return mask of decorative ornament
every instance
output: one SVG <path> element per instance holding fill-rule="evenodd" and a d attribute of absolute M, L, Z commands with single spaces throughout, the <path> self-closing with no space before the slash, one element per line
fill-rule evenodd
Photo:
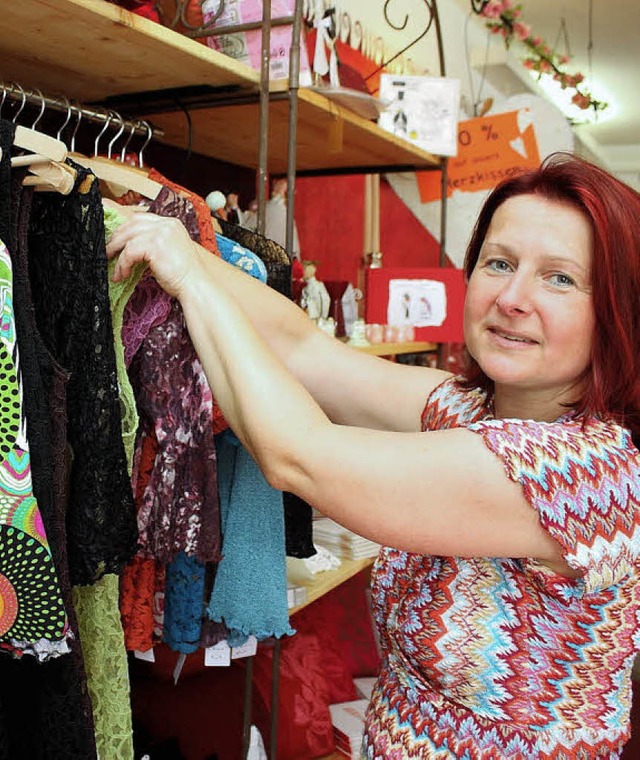
<path fill-rule="evenodd" d="M 571 103 L 584 110 L 591 108 L 597 113 L 606 109 L 608 104 L 593 97 L 589 91 L 580 86 L 584 80 L 584 75 L 580 73 L 568 74 L 561 68 L 570 61 L 569 56 L 558 54 L 550 48 L 542 38 L 532 35 L 530 26 L 522 22 L 522 4 L 513 5 L 512 0 L 471 0 L 472 11 L 483 18 L 487 27 L 492 33 L 501 35 L 504 39 L 506 48 L 509 48 L 514 38 L 520 41 L 528 51 L 522 62 L 527 69 L 538 72 L 539 77 L 545 74 L 552 76 L 562 88 L 575 90 Z"/>

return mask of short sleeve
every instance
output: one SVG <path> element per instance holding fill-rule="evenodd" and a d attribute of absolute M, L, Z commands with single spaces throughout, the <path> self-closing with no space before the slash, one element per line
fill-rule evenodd
<path fill-rule="evenodd" d="M 469 424 L 468 429 L 481 435 L 485 444 L 501 460 L 509 478 L 520 484 L 526 499 L 538 514 L 542 527 L 562 546 L 565 561 L 582 574 L 583 592 L 599 591 L 625 580 L 631 574 L 637 572 L 636 564 L 640 553 L 640 455 L 633 445 L 629 432 L 615 424 L 598 421 L 575 420 L 549 423 L 526 420 L 489 420 Z"/>

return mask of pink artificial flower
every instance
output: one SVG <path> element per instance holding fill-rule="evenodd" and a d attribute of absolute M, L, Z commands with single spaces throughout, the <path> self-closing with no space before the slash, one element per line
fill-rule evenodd
<path fill-rule="evenodd" d="M 531 44 L 536 47 L 539 47 L 542 43 L 542 38 L 540 37 L 533 37 L 535 38 L 531 38 Z"/>
<path fill-rule="evenodd" d="M 482 15 L 488 18 L 496 19 L 500 17 L 504 9 L 504 3 L 499 0 L 490 0 L 487 4 L 482 10 Z"/>
<path fill-rule="evenodd" d="M 578 72 L 573 75 L 573 80 L 574 86 L 584 81 L 584 76 L 583 74 Z"/>
<path fill-rule="evenodd" d="M 548 60 L 542 59 L 541 59 L 539 63 L 538 70 L 542 73 L 549 73 L 552 69 L 552 67 Z"/>
<path fill-rule="evenodd" d="M 514 23 L 514 31 L 518 39 L 523 41 L 527 39 L 530 35 L 531 31 L 531 27 L 525 23 L 519 22 Z"/>
<path fill-rule="evenodd" d="M 579 92 L 572 97 L 572 103 L 573 103 L 583 110 L 589 108 L 591 104 L 591 98 Z"/>
<path fill-rule="evenodd" d="M 562 64 L 566 64 L 570 61 L 570 57 L 567 55 L 563 55 L 559 57 L 559 63 Z"/>
<path fill-rule="evenodd" d="M 528 58 L 523 60 L 523 63 L 524 67 L 530 70 L 534 69 L 536 64 L 535 60 L 530 58 Z"/>

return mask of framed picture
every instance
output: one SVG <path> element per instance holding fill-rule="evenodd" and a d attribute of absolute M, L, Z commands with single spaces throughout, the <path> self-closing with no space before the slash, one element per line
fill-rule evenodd
<path fill-rule="evenodd" d="M 463 342 L 463 308 L 465 293 L 464 276 L 462 270 L 450 268 L 414 268 L 385 267 L 365 270 L 365 321 L 370 324 L 410 325 L 414 327 L 415 341 Z"/>

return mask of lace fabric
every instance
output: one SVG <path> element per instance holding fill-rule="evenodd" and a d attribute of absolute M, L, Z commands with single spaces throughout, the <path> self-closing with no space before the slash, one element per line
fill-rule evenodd
<path fill-rule="evenodd" d="M 169 313 L 171 298 L 158 284 L 148 271 L 146 272 L 130 297 L 124 310 L 121 335 L 125 353 L 125 361 L 127 368 L 150 330 L 164 321 Z M 161 216 L 181 219 L 193 241 L 200 242 L 200 230 L 196 213 L 192 203 L 186 198 L 182 197 L 167 187 L 163 187 L 159 194 L 149 208 L 149 212 Z"/>
<path fill-rule="evenodd" d="M 285 250 L 276 242 L 248 229 L 224 220 L 219 220 L 223 235 L 236 242 L 253 252 L 263 261 L 267 270 L 267 284 L 288 298 L 291 298 L 291 265 Z"/>
<path fill-rule="evenodd" d="M 43 193 L 34 196 L 29 238 L 29 271 L 38 328 L 50 352 L 71 373 L 67 397 L 68 435 L 73 457 L 70 476 L 67 527 L 70 572 L 73 584 L 92 583 L 106 573 L 118 572 L 131 555 L 136 543 L 136 523 L 122 437 L 112 326 L 109 301 L 102 204 L 95 178 L 81 166 L 74 165 L 78 175 L 75 191 L 67 196 Z"/>
<path fill-rule="evenodd" d="M 156 596 L 164 592 L 164 567 L 158 564 L 155 559 L 139 552 L 124 569 L 121 579 L 120 598 L 120 608 L 126 646 L 127 650 L 148 651 L 162 635 L 162 623 L 156 623 L 154 616 Z M 153 430 L 146 430 L 144 424 L 139 428 L 134 460 L 133 475 L 132 479 L 136 509 L 139 510 L 145 490 L 151 476 L 158 448 Z"/>
<path fill-rule="evenodd" d="M 117 575 L 107 574 L 92 586 L 76 586 L 73 590 L 73 597 L 79 624 L 82 647 L 86 665 L 95 726 L 96 741 L 100 760 L 133 760 L 133 746 L 129 675 L 123 632 L 118 607 L 119 583 Z"/>
<path fill-rule="evenodd" d="M 21 361 L 24 403 L 31 460 L 34 493 L 40 508 L 61 587 L 61 592 L 72 630 L 77 634 L 77 625 L 72 601 L 66 552 L 66 534 L 64 508 L 64 456 L 66 436 L 66 419 L 64 410 L 65 386 L 68 376 L 44 347 L 36 329 L 28 278 L 26 239 L 32 192 L 21 187 L 21 176 L 13 181 L 12 197 L 15 250 L 13 254 L 16 329 Z M 96 756 L 93 720 L 79 640 L 76 635 L 70 642 L 69 656 L 39 666 L 26 660 L 15 662 L 5 658 L 0 659 L 0 686 L 6 695 L 8 732 L 11 738 L 11 758 L 67 758 L 71 760 L 93 760 Z"/>
<path fill-rule="evenodd" d="M 215 449 L 212 432 L 212 394 L 187 330 L 180 304 L 173 299 L 169 315 L 164 322 L 151 330 L 130 369 L 130 376 L 135 390 L 138 409 L 153 424 L 158 445 L 158 453 L 138 517 L 141 546 L 164 565 L 181 551 L 202 561 L 217 560 L 219 556 L 220 538 Z"/>

